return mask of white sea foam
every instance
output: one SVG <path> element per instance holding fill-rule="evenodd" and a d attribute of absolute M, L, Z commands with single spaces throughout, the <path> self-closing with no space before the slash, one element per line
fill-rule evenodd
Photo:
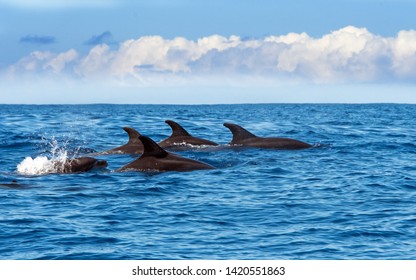
<path fill-rule="evenodd" d="M 193 148 L 197 149 L 198 148 L 208 148 L 213 146 L 211 145 L 207 145 L 201 144 L 199 145 L 195 144 L 191 144 L 187 142 L 183 141 L 184 142 L 175 142 L 174 141 L 173 146 L 180 147 L 188 147 L 192 149 Z"/>
<path fill-rule="evenodd" d="M 49 144 L 51 148 L 51 159 L 46 156 L 39 156 L 35 158 L 30 157 L 26 157 L 22 162 L 17 165 L 17 173 L 24 175 L 40 175 L 60 172 L 62 170 L 65 163 L 68 158 L 67 151 L 63 148 L 59 147 L 58 141 L 52 140 Z"/>
<path fill-rule="evenodd" d="M 51 173 L 55 172 L 55 167 L 52 161 L 45 156 L 41 156 L 33 159 L 32 157 L 26 157 L 21 163 L 17 165 L 17 171 L 19 174 L 26 175 L 39 175 L 44 174 Z"/>

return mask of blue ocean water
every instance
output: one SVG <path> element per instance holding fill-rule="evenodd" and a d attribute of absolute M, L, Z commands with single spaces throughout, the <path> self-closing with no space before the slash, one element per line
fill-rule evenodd
<path fill-rule="evenodd" d="M 416 105 L 375 104 L 359 105 L 260 104 L 256 105 L 201 105 L 185 106 L 151 105 L 0 105 L 0 243 L 0 259 L 416 259 Z M 188 172 L 145 173 L 135 172 L 118 173 L 113 171 L 135 159 L 129 155 L 107 155 L 97 157 L 109 161 L 107 169 L 75 174 L 24 175 L 17 172 L 17 166 L 27 158 L 56 157 L 58 153 L 72 156 L 110 149 L 127 142 L 127 135 L 120 127 L 130 126 L 158 141 L 170 135 L 170 128 L 163 121 L 170 118 L 183 125 L 193 135 L 226 144 L 231 140 L 231 132 L 221 124 L 225 122 L 236 122 L 259 136 L 274 136 L 294 138 L 313 144 L 314 148 L 302 150 L 231 149 L 226 146 L 178 152 L 184 156 L 212 164 L 217 169 Z"/>

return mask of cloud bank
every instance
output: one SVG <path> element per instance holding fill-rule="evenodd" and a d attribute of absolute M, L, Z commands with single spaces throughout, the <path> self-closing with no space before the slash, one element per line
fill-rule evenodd
<path fill-rule="evenodd" d="M 27 35 L 21 38 L 20 38 L 19 42 L 24 43 L 39 44 L 43 44 L 48 45 L 46 44 L 51 44 L 55 43 L 56 39 L 55 37 L 51 36 L 45 36 L 31 35 Z"/>
<path fill-rule="evenodd" d="M 112 44 L 116 41 L 114 41 L 112 33 L 110 31 L 106 31 L 101 34 L 97 35 L 94 35 L 85 42 L 86 45 L 95 46 L 95 45 L 104 44 Z"/>
<path fill-rule="evenodd" d="M 61 53 L 56 53 L 35 51 L 8 68 L 9 75 L 49 73 L 75 76 L 81 79 L 126 79 L 142 81 L 149 77 L 185 77 L 250 75 L 276 79 L 295 79 L 317 83 L 399 81 L 416 82 L 416 30 L 401 31 L 394 37 L 384 37 L 371 33 L 367 29 L 348 26 L 315 39 L 305 33 L 293 33 L 277 36 L 270 36 L 260 39 L 243 39 L 237 36 L 224 37 L 219 35 L 214 35 L 193 40 L 180 37 L 168 39 L 158 36 L 147 36 L 121 42 L 116 50 L 107 45 L 101 43 L 109 34 L 104 33 L 91 39 L 89 43 L 100 43 L 92 47 L 87 54 L 82 55 L 74 49 Z"/>

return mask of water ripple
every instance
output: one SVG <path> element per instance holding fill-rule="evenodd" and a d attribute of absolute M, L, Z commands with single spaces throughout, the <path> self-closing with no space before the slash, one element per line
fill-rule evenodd
<path fill-rule="evenodd" d="M 416 215 L 413 209 L 416 198 L 416 131 L 414 124 L 416 109 L 414 105 L 320 105 L 264 104 L 257 105 L 170 106 L 148 105 L 11 106 L 1 105 L 0 142 L 0 206 L 4 214 L 0 216 L 0 255 L 3 259 L 416 259 Z M 16 166 L 26 157 L 51 156 L 57 146 L 72 155 L 81 155 L 109 149 L 123 144 L 128 139 L 121 127 L 130 126 L 159 141 L 171 133 L 164 119 L 175 119 L 195 135 L 220 143 L 220 147 L 177 152 L 183 156 L 207 162 L 218 169 L 194 172 L 140 173 L 134 172 L 118 173 L 113 171 L 135 158 L 127 155 L 106 155 L 101 157 L 109 162 L 108 169 L 82 174 L 24 176 L 16 173 Z M 258 135 L 296 138 L 314 144 L 314 148 L 298 151 L 277 151 L 261 149 L 230 148 L 231 133 L 221 125 L 226 121 L 239 123 Z M 19 187 L 9 185 L 16 180 Z"/>

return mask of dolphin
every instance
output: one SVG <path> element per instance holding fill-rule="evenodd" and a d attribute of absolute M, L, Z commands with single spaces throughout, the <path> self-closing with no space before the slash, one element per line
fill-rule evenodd
<path fill-rule="evenodd" d="M 189 171 L 207 169 L 214 169 L 214 167 L 205 163 L 198 161 L 186 158 L 180 156 L 166 151 L 150 138 L 142 135 L 138 137 L 142 143 L 144 147 L 144 151 L 141 157 L 126 165 L 117 170 L 118 172 L 123 171 L 158 171 L 162 172 L 167 171 L 180 171 L 178 172 Z"/>
<path fill-rule="evenodd" d="M 188 149 L 190 145 L 197 146 L 217 146 L 218 144 L 214 142 L 204 139 L 192 136 L 179 124 L 171 120 L 164 121 L 170 126 L 172 130 L 172 135 L 158 143 L 160 147 L 165 148 L 176 148 L 180 147 L 182 149 L 188 147 Z"/>
<path fill-rule="evenodd" d="M 123 130 L 126 131 L 129 137 L 128 143 L 119 147 L 113 148 L 113 149 L 98 153 L 92 155 L 105 154 L 139 154 L 143 153 L 143 146 L 141 142 L 138 138 L 141 134 L 134 129 L 129 127 L 123 127 Z"/>
<path fill-rule="evenodd" d="M 263 148 L 276 149 L 301 149 L 313 147 L 310 144 L 300 141 L 293 139 L 288 138 L 266 137 L 259 137 L 255 135 L 238 125 L 230 123 L 224 123 L 224 126 L 228 128 L 233 133 L 233 137 L 229 145 L 237 145 L 242 146 Z"/>
<path fill-rule="evenodd" d="M 1 188 L 2 187 L 13 188 L 22 188 L 26 186 L 26 185 L 18 183 L 17 180 L 12 180 L 11 183 L 0 183 Z"/>
<path fill-rule="evenodd" d="M 104 168 L 108 166 L 107 161 L 103 160 L 98 160 L 94 158 L 90 157 L 80 157 L 78 158 L 68 159 L 63 162 L 58 161 L 53 163 L 56 169 L 56 173 L 72 173 L 85 172 L 90 170 L 94 168 Z"/>

